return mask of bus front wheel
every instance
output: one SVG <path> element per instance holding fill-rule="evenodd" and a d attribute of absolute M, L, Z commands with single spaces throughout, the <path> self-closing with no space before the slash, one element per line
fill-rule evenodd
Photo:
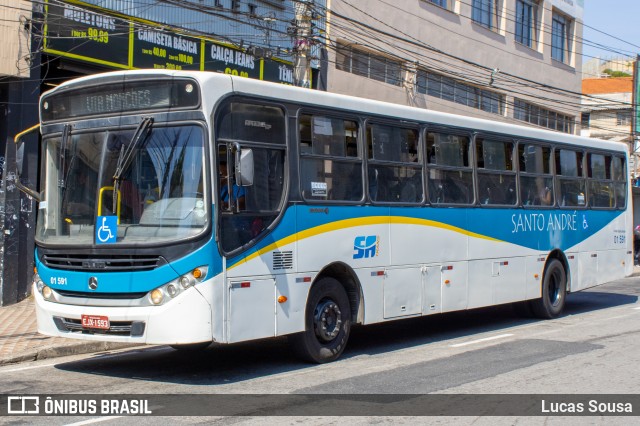
<path fill-rule="evenodd" d="M 564 307 L 566 295 L 566 284 L 567 286 L 566 272 L 562 263 L 556 259 L 552 259 L 548 264 L 545 269 L 542 286 L 542 297 L 531 301 L 531 307 L 535 315 L 540 318 L 549 319 L 558 317 L 561 313 Z"/>
<path fill-rule="evenodd" d="M 305 332 L 289 336 L 289 340 L 294 351 L 299 357 L 307 361 L 317 363 L 324 363 L 336 360 L 342 353 L 346 345 L 350 331 L 350 320 L 351 316 L 349 302 L 346 292 L 340 283 L 333 278 L 326 277 L 319 280 L 311 289 L 305 310 Z"/>

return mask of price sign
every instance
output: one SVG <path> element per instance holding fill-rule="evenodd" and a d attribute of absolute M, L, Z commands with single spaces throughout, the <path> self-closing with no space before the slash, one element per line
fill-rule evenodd
<path fill-rule="evenodd" d="M 122 68 L 128 68 L 129 33 L 130 27 L 127 21 L 68 4 L 56 4 L 48 3 L 47 10 L 47 22 L 45 36 L 45 51 L 90 62 Z"/>
<path fill-rule="evenodd" d="M 190 37 L 168 32 L 153 28 L 145 27 L 141 28 L 137 28 L 134 34 L 133 49 L 133 68 L 140 68 L 183 70 L 200 70 L 201 46 L 201 40 L 196 38 Z"/>
<path fill-rule="evenodd" d="M 253 56 L 245 52 L 207 41 L 205 44 L 205 53 L 204 70 L 209 71 L 222 72 L 228 74 L 258 79 L 260 78 L 260 61 Z"/>

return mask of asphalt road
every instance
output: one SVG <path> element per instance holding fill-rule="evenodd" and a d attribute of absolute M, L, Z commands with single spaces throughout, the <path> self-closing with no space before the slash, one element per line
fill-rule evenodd
<path fill-rule="evenodd" d="M 384 394 L 452 394 L 456 395 L 501 394 L 638 394 L 640 389 L 638 369 L 640 365 L 640 278 L 628 278 L 569 296 L 564 315 L 557 320 L 545 321 L 517 316 L 510 306 L 505 306 L 354 328 L 348 345 L 341 359 L 331 364 L 311 365 L 300 362 L 290 354 L 286 339 L 275 339 L 228 346 L 213 346 L 202 352 L 179 352 L 167 347 L 154 347 L 78 356 L 0 367 L 0 394 L 23 394 L 260 394 L 333 395 Z M 358 417 L 322 417 L 315 410 L 312 417 L 260 417 L 260 409 L 251 416 L 215 417 L 132 418 L 78 417 L 0 418 L 0 423 L 73 424 L 156 424 L 160 421 L 193 424 L 203 423 L 282 424 L 369 424 L 375 422 L 410 424 L 420 423 L 497 424 L 621 424 L 640 423 L 637 417 L 563 417 L 553 414 L 537 417 L 413 417 L 408 416 L 372 417 L 365 410 L 357 411 Z M 633 412 L 640 413 L 640 403 Z"/>

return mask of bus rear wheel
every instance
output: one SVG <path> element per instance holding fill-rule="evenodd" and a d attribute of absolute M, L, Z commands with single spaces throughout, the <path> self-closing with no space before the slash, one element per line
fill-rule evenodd
<path fill-rule="evenodd" d="M 531 301 L 531 307 L 536 317 L 546 319 L 556 318 L 561 314 L 565 304 L 567 279 L 566 278 L 566 272 L 562 263 L 556 259 L 552 259 L 547 265 L 543 276 L 542 291 L 542 297 Z"/>
<path fill-rule="evenodd" d="M 327 277 L 319 280 L 311 289 L 307 303 L 305 314 L 305 331 L 289 337 L 290 344 L 296 355 L 308 362 L 323 363 L 334 361 L 341 355 L 346 345 L 350 332 L 350 321 L 351 315 L 348 297 L 342 285 L 333 278 Z"/>

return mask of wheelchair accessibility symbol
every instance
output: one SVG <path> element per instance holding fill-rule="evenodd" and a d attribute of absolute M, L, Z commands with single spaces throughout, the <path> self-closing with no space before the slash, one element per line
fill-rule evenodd
<path fill-rule="evenodd" d="M 117 234 L 117 216 L 98 216 L 96 222 L 96 244 L 102 244 L 115 243 Z"/>

